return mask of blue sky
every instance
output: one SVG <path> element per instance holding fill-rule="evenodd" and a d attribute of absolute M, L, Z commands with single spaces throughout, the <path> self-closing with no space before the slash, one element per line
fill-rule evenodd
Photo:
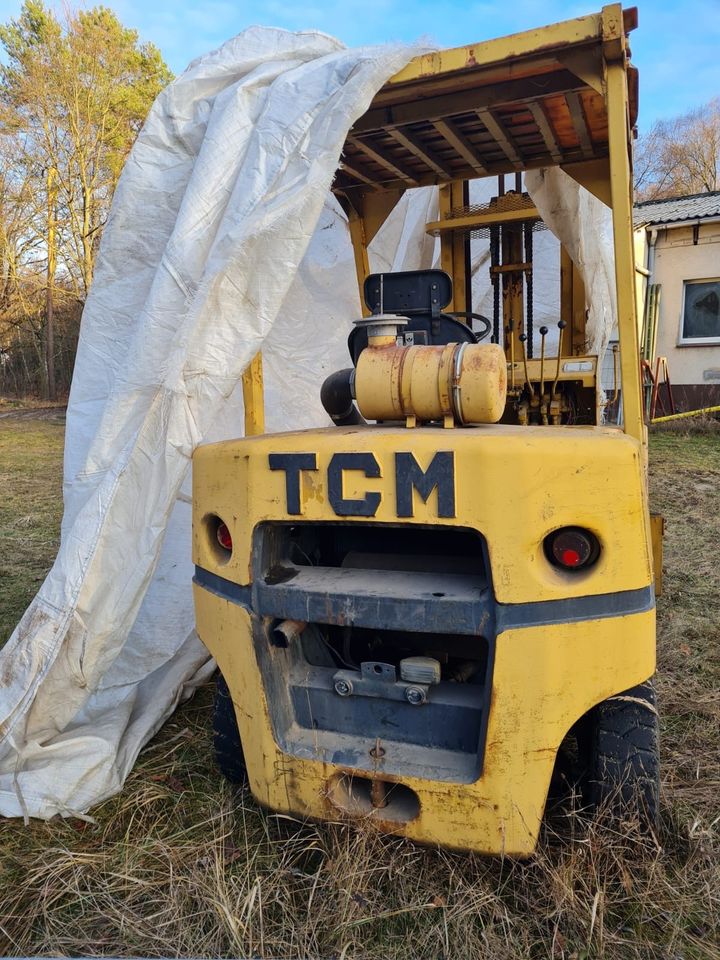
<path fill-rule="evenodd" d="M 424 37 L 445 47 L 475 42 L 554 22 L 600 9 L 603 0 L 584 0 L 578 3 L 559 0 L 504 0 L 500 2 L 478 2 L 458 0 L 307 0 L 306 4 L 283 0 L 151 0 L 104 0 L 127 25 L 138 29 L 143 39 L 152 40 L 162 51 L 171 68 L 178 74 L 193 58 L 217 46 L 247 26 L 257 23 L 295 29 L 318 29 L 334 35 L 350 46 L 394 40 L 409 40 Z M 640 27 L 631 36 L 634 63 L 641 69 L 640 128 L 645 130 L 658 118 L 675 116 L 720 95 L 720 0 L 639 0 Z M 0 21 L 18 15 L 21 0 L 0 0 Z"/>

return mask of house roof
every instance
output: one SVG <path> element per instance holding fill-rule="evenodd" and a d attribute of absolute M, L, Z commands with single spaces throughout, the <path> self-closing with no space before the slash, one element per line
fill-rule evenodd
<path fill-rule="evenodd" d="M 647 201 L 635 204 L 633 218 L 636 226 L 647 225 L 657 225 L 699 220 L 711 218 L 720 218 L 720 191 L 713 191 L 661 200 Z"/>

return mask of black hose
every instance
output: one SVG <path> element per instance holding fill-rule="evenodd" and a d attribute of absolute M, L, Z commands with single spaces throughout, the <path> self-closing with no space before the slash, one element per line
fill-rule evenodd
<path fill-rule="evenodd" d="M 336 372 L 327 377 L 321 388 L 321 401 L 324 408 L 336 426 L 367 425 L 367 421 L 362 416 L 355 406 L 350 384 L 351 376 L 354 372 L 353 368 L 348 368 Z"/>

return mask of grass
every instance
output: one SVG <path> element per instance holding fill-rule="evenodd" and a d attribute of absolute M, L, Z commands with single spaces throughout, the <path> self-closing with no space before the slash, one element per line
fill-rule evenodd
<path fill-rule="evenodd" d="M 211 696 L 208 688 L 182 707 L 145 749 L 122 794 L 92 810 L 93 821 L 0 822 L 0 954 L 234 957 L 461 958 L 588 960 L 592 958 L 720 958 L 720 630 L 718 587 L 720 443 L 716 434 L 654 433 L 651 443 L 652 503 L 667 516 L 665 596 L 659 602 L 659 688 L 663 753 L 662 824 L 658 838 L 638 838 L 630 830 L 586 824 L 573 815 L 560 815 L 546 831 L 536 857 L 524 863 L 444 852 L 340 824 L 304 825 L 261 812 L 246 791 L 230 788 L 215 773 L 209 733 Z M 3 575 L 9 577 L 0 626 L 4 637 L 21 613 L 51 559 L 57 541 L 61 429 L 56 422 L 15 421 L 0 421 L 0 450 L 5 496 L 0 517 Z"/>
<path fill-rule="evenodd" d="M 4 643 L 42 582 L 57 552 L 62 511 L 61 489 L 64 428 L 62 415 L 44 419 L 0 418 L 0 573 L 0 646 Z"/>

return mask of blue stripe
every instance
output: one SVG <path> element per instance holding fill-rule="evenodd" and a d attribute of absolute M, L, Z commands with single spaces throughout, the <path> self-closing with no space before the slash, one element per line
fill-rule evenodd
<path fill-rule="evenodd" d="M 199 586 L 223 598 L 239 604 L 248 608 L 252 608 L 252 591 L 250 586 L 242 586 L 219 576 L 203 568 L 196 566 L 193 582 Z"/>
<path fill-rule="evenodd" d="M 239 585 L 196 565 L 194 583 L 220 597 L 243 606 L 259 615 L 324 623 L 351 624 L 391 630 L 407 629 L 410 624 L 415 631 L 491 636 L 512 629 L 621 617 L 649 611 L 656 605 L 653 585 L 639 589 L 566 599 L 510 604 L 496 603 L 489 590 L 473 602 L 455 601 L 451 606 L 437 602 L 421 603 L 409 597 L 407 604 L 382 604 L 382 597 L 366 598 L 293 589 L 291 583 L 270 585 L 260 582 L 255 587 Z"/>
<path fill-rule="evenodd" d="M 497 632 L 517 628 L 612 618 L 650 611 L 656 605 L 653 585 L 647 587 L 613 593 L 556 600 L 511 604 L 496 604 Z"/>

